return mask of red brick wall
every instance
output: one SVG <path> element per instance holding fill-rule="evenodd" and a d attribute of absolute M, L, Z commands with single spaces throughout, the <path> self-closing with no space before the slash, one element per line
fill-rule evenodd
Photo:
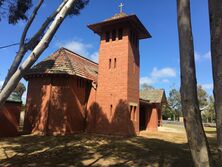
<path fill-rule="evenodd" d="M 140 63 L 139 46 L 137 49 L 135 46 L 129 39 L 129 43 L 128 64 L 128 76 L 127 74 L 128 80 L 128 102 L 132 102 L 137 104 L 135 116 L 134 114 L 133 118 L 134 116 L 133 122 L 136 133 L 139 133 L 139 89 L 140 71 Z M 132 33 L 131 32 L 131 31 L 136 32 L 136 30 L 130 29 L 128 29 L 128 34 Z"/>
<path fill-rule="evenodd" d="M 160 126 L 161 126 L 162 118 L 162 114 L 160 106 L 157 104 L 140 104 L 140 108 L 141 116 L 145 117 L 144 118 L 140 118 L 141 124 L 140 122 L 140 126 L 144 129 L 141 130 L 156 131 L 158 130 L 158 126 Z M 160 124 L 158 125 L 158 122 L 160 122 Z"/>
<path fill-rule="evenodd" d="M 156 105 L 152 105 L 152 109 L 150 113 L 149 111 L 148 121 L 147 130 L 153 131 L 157 131 L 158 129 L 158 107 L 157 109 Z"/>
<path fill-rule="evenodd" d="M 19 123 L 21 108 L 21 103 L 6 102 L 2 108 L 0 108 L 0 137 L 11 137 L 16 136 L 18 135 Z"/>
<path fill-rule="evenodd" d="M 109 27 L 104 29 L 104 34 L 101 38 L 100 50 L 99 55 L 98 84 L 95 101 L 89 104 L 89 115 L 91 115 L 91 119 L 89 121 L 88 131 L 93 132 L 107 134 L 130 135 L 135 134 L 135 132 L 139 132 L 139 55 L 134 53 L 129 41 L 129 37 L 128 36 L 130 32 L 125 24 L 120 25 L 113 25 L 111 29 Z M 105 42 L 105 32 L 108 31 L 112 32 L 113 29 L 117 30 L 123 27 L 123 39 L 114 41 L 110 37 L 110 42 Z M 129 103 L 133 103 L 138 105 L 136 111 L 134 120 L 132 119 L 129 111 Z M 114 61 L 116 58 L 116 68 L 114 68 Z M 108 66 L 111 58 L 111 68 Z M 134 65 L 135 60 L 137 63 Z"/>
<path fill-rule="evenodd" d="M 55 76 L 51 79 L 50 77 L 36 78 L 30 79 L 28 89 L 24 129 L 25 131 L 31 133 L 44 134 L 61 135 L 81 132 L 84 131 L 85 125 L 85 106 L 86 104 L 85 99 L 85 86 L 86 80 L 83 81 L 84 87 L 77 86 L 77 77 L 65 77 L 63 76 L 59 77 Z"/>

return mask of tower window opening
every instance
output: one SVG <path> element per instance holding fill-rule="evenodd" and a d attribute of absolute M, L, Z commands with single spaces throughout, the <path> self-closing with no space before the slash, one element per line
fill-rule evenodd
<path fill-rule="evenodd" d="M 136 121 L 136 106 L 134 106 L 133 115 L 133 120 Z"/>
<path fill-rule="evenodd" d="M 137 36 L 135 32 L 134 35 L 134 41 L 133 42 L 136 47 L 137 45 Z"/>
<path fill-rule="evenodd" d="M 112 33 L 112 41 L 115 41 L 116 39 L 116 30 L 113 30 Z"/>
<path fill-rule="evenodd" d="M 139 41 L 137 37 L 136 42 L 136 48 L 139 48 Z"/>
<path fill-rule="evenodd" d="M 106 34 L 106 42 L 109 42 L 110 40 L 110 32 L 106 32 L 105 36 Z"/>
<path fill-rule="evenodd" d="M 109 69 L 111 69 L 111 59 L 109 59 Z"/>
<path fill-rule="evenodd" d="M 119 29 L 118 32 L 118 40 L 122 40 L 123 36 L 123 29 Z"/>
<path fill-rule="evenodd" d="M 114 58 L 114 68 L 116 68 L 116 58 Z"/>
<path fill-rule="evenodd" d="M 112 117 L 112 111 L 113 107 L 114 106 L 110 105 L 110 117 Z"/>
<path fill-rule="evenodd" d="M 133 31 L 130 31 L 130 40 L 132 44 L 133 41 Z"/>
<path fill-rule="evenodd" d="M 130 118 L 133 122 L 133 106 L 130 105 Z"/>

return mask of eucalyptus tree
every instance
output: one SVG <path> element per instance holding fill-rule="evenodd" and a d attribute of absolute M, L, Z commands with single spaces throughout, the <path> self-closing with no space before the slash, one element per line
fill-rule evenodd
<path fill-rule="evenodd" d="M 39 28 L 37 32 L 35 33 L 28 40 L 27 35 L 28 31 L 32 28 L 33 22 L 36 18 L 38 12 L 45 0 L 38 0 L 36 4 L 33 8 L 33 11 L 28 19 L 27 12 L 32 6 L 32 0 L 0 0 L 0 11 L 5 10 L 5 11 L 0 13 L 1 16 L 4 15 L 8 16 L 8 20 L 9 24 L 16 24 L 20 20 L 27 20 L 27 21 L 20 39 L 19 49 L 15 57 L 4 82 L 3 87 L 0 93 L 0 108 L 4 103 L 5 101 L 13 90 L 14 90 L 26 71 L 34 64 L 41 54 L 49 45 L 53 37 L 65 18 L 69 15 L 70 16 L 79 14 L 81 9 L 82 9 L 88 4 L 89 0 L 63 0 L 59 6 L 49 15 Z M 21 64 L 22 61 L 25 55 L 28 51 L 31 51 L 27 59 Z M 4 7 L 8 5 L 8 8 Z"/>
<path fill-rule="evenodd" d="M 214 166 L 214 162 L 211 154 L 209 148 L 208 142 L 203 128 L 200 111 L 198 103 L 197 86 L 195 66 L 194 55 L 194 48 L 192 30 L 191 22 L 190 5 L 190 0 L 177 0 L 177 8 L 178 30 L 179 36 L 180 58 L 181 84 L 180 92 L 181 94 L 182 110 L 184 117 L 184 122 L 188 141 L 190 149 L 194 164 L 197 167 L 203 167 Z"/>
<path fill-rule="evenodd" d="M 209 0 L 209 12 L 210 24 L 211 44 L 211 56 L 212 60 L 213 80 L 214 88 L 213 93 L 214 91 L 215 106 L 216 118 L 217 138 L 218 148 L 220 163 L 222 163 L 222 1 L 220 0 Z"/>

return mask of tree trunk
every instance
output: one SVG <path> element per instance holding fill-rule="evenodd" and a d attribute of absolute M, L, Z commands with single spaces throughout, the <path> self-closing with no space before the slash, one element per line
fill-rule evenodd
<path fill-rule="evenodd" d="M 23 63 L 16 71 L 9 80 L 8 82 L 3 89 L 0 94 L 0 107 L 2 106 L 7 99 L 11 93 L 15 88 L 19 82 L 22 78 L 24 73 L 29 69 L 30 69 L 33 64 L 34 64 L 41 54 L 48 46 L 57 30 L 67 15 L 69 11 L 69 10 L 73 5 L 76 0 L 68 0 L 64 6 L 61 10 L 57 15 L 47 31 L 40 42 L 38 44 L 33 50 L 29 56 Z"/>
<path fill-rule="evenodd" d="M 197 93 L 197 87 L 195 66 L 194 57 L 194 51 L 192 31 L 191 25 L 190 12 L 190 0 L 177 0 L 178 27 L 179 36 L 180 56 L 181 83 L 181 87 L 180 92 L 181 92 L 182 110 L 184 117 L 184 123 L 187 135 L 187 137 L 192 156 L 195 167 L 203 167 L 214 166 L 214 162 L 210 153 L 209 148 L 208 142 L 204 131 L 201 118 L 201 114 L 199 108 Z"/>
<path fill-rule="evenodd" d="M 34 9 L 32 14 L 27 23 L 25 27 L 21 37 L 19 50 L 15 57 L 11 66 L 8 72 L 2 87 L 2 90 L 8 82 L 12 75 L 13 75 L 20 65 L 24 56 L 27 52 L 29 50 L 30 50 L 36 46 L 40 37 L 44 35 L 44 33 L 48 26 L 53 20 L 56 16 L 61 10 L 64 5 L 67 1 L 68 0 L 64 0 L 60 5 L 45 21 L 42 25 L 41 27 L 26 44 L 26 37 L 27 33 L 33 22 L 37 14 L 37 13 L 41 6 L 44 0 L 39 0 L 38 4 L 37 5 Z"/>
<path fill-rule="evenodd" d="M 18 68 L 22 60 L 22 59 L 24 56 L 27 50 L 26 51 L 24 47 L 22 47 L 17 54 L 14 60 L 13 61 L 13 62 L 10 68 L 3 84 L 2 88 L 4 88 L 7 83 L 8 82 L 10 78 Z"/>
<path fill-rule="evenodd" d="M 211 52 L 212 62 L 213 78 L 214 88 L 213 92 L 214 92 L 215 103 L 216 120 L 217 134 L 218 150 L 220 162 L 222 163 L 222 1 L 220 0 L 209 0 L 209 10 L 210 22 L 211 42 Z"/>

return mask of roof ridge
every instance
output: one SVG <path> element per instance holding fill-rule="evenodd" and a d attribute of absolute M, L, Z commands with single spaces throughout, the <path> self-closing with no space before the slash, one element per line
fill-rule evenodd
<path fill-rule="evenodd" d="M 96 64 L 94 65 L 98 65 L 99 64 L 91 60 L 90 59 L 83 56 L 79 54 L 64 47 L 59 48 L 62 50 L 63 48 L 65 51 L 72 52 L 70 53 L 74 54 L 79 57 L 86 60 L 91 63 Z"/>
<path fill-rule="evenodd" d="M 71 68 L 76 75 L 76 72 L 69 57 L 68 54 L 67 56 L 65 52 L 65 56 Z"/>

